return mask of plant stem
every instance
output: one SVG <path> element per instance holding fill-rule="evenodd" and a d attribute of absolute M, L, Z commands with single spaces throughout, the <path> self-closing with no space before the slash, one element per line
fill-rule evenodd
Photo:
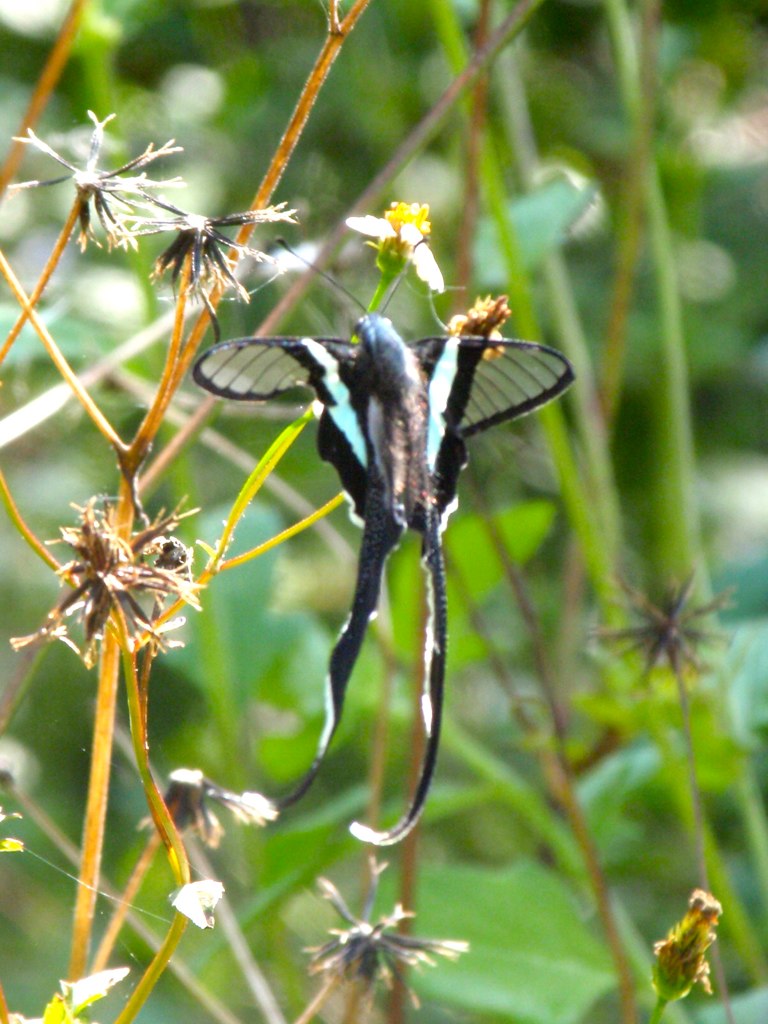
<path fill-rule="evenodd" d="M 131 995 L 123 1010 L 115 1020 L 115 1024 L 130 1024 L 139 1012 L 168 964 L 185 931 L 188 920 L 183 914 L 176 913 L 166 936 L 150 964 Z"/>
<path fill-rule="evenodd" d="M 308 528 L 337 508 L 344 502 L 344 493 L 339 493 L 314 512 L 281 532 L 270 539 L 242 554 L 223 561 L 219 567 L 219 571 L 224 571 L 236 567 L 261 555 Z"/>
<path fill-rule="evenodd" d="M 105 969 L 132 903 L 135 898 L 154 859 L 161 842 L 159 833 L 155 830 L 150 836 L 121 894 L 119 902 L 102 937 L 89 969 L 89 975 Z"/>
<path fill-rule="evenodd" d="M 0 1024 L 10 1024 L 10 1019 L 9 1010 L 2 985 L 0 983 Z"/>
<path fill-rule="evenodd" d="M 108 628 L 105 632 L 101 650 L 87 801 L 82 844 L 82 853 L 72 935 L 72 946 L 68 975 L 69 981 L 75 981 L 85 976 L 101 861 L 109 785 L 120 659 L 118 641 L 114 631 Z"/>
<path fill-rule="evenodd" d="M 322 1007 L 327 1001 L 332 993 L 339 985 L 341 981 L 340 975 L 330 975 L 326 980 L 324 984 L 305 1009 L 295 1021 L 294 1024 L 309 1024 Z"/>
<path fill-rule="evenodd" d="M 179 372 L 179 357 L 182 345 L 185 312 L 191 269 L 190 259 L 188 256 L 184 263 L 180 279 L 175 309 L 174 325 L 163 372 L 153 401 L 121 462 L 124 471 L 129 479 L 133 480 L 162 423 L 165 412 L 183 376 Z"/>
<path fill-rule="evenodd" d="M 660 997 L 658 997 L 650 1018 L 648 1024 L 659 1024 L 661 1019 L 668 1002 Z"/>
<path fill-rule="evenodd" d="M 661 13 L 661 0 L 641 0 L 639 60 L 628 65 L 628 72 L 636 73 L 638 80 L 626 85 L 624 90 L 627 113 L 633 122 L 633 142 L 625 161 L 616 257 L 612 299 L 604 338 L 601 394 L 605 416 L 609 423 L 613 420 L 619 401 L 628 321 L 636 271 L 641 251 L 644 221 L 644 187 L 651 158 L 656 105 L 659 25 Z"/>
<path fill-rule="evenodd" d="M 84 10 L 89 0 L 73 0 L 65 17 L 58 35 L 38 80 L 17 132 L 19 138 L 24 136 L 28 128 L 34 125 L 43 111 L 68 60 Z M 0 197 L 4 194 L 20 163 L 25 148 L 24 143 L 17 138 L 13 142 L 0 173 Z"/>
<path fill-rule="evenodd" d="M 100 433 L 109 441 L 118 452 L 124 450 L 125 446 L 99 408 L 90 397 L 74 373 L 49 332 L 32 307 L 29 300 L 1 250 L 0 251 L 0 271 L 8 282 L 15 297 L 29 319 L 57 369 L 74 393 Z"/>
<path fill-rule="evenodd" d="M 694 465 L 693 440 L 682 312 L 671 235 L 656 161 L 649 157 L 643 188 L 648 230 L 655 275 L 661 328 L 659 372 L 654 393 L 658 403 L 653 420 L 656 430 L 656 452 L 654 462 L 658 469 L 655 479 L 657 498 L 654 503 L 653 556 L 659 575 L 684 578 L 692 566 L 701 566 L 701 536 L 699 512 L 694 495 Z M 642 107 L 642 81 L 640 63 L 635 44 L 630 13 L 624 0 L 603 0 L 617 68 L 622 99 L 628 115 L 635 123 L 639 120 Z"/>
<path fill-rule="evenodd" d="M 82 206 L 82 201 L 78 197 L 73 204 L 66 222 L 60 233 L 48 259 L 28 300 L 30 308 L 36 306 L 61 257 L 79 217 Z M 28 318 L 28 314 L 25 309 L 16 320 L 0 350 L 0 366 Z"/>
<path fill-rule="evenodd" d="M 0 498 L 14 527 L 24 540 L 41 559 L 55 572 L 59 570 L 60 564 L 50 552 L 43 542 L 39 540 L 31 529 L 26 524 L 14 500 L 4 475 L 0 469 Z"/>

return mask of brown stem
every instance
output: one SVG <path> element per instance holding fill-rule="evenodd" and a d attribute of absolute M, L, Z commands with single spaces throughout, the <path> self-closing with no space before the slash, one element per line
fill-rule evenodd
<path fill-rule="evenodd" d="M 89 0 L 73 0 L 35 88 L 17 133 L 20 138 L 26 134 L 28 128 L 35 124 L 46 105 L 68 59 L 86 4 Z M 24 143 L 16 139 L 12 144 L 0 173 L 0 198 L 4 194 L 9 182 L 14 176 L 23 156 Z"/>
<path fill-rule="evenodd" d="M 0 1024 L 10 1024 L 10 1019 L 9 1010 L 2 985 L 0 983 Z"/>
<path fill-rule="evenodd" d="M 262 209 L 269 203 L 303 131 L 307 120 L 321 88 L 346 39 L 372 0 L 356 0 L 340 24 L 334 17 L 334 8 L 338 5 L 332 4 L 329 34 L 303 89 L 293 113 L 265 175 L 254 197 L 251 209 Z M 254 229 L 254 225 L 244 225 L 237 237 L 238 242 L 246 242 Z M 334 32 L 334 19 L 338 23 Z"/>
<path fill-rule="evenodd" d="M 16 299 L 26 314 L 58 371 L 72 390 L 99 431 L 117 451 L 124 450 L 125 446 L 109 422 L 82 385 L 58 347 L 50 333 L 31 306 L 30 301 L 1 250 L 0 251 L 0 271 L 8 283 Z"/>
<path fill-rule="evenodd" d="M 211 395 L 204 395 L 194 412 L 182 425 L 172 439 L 168 442 L 141 477 L 138 484 L 139 493 L 143 494 L 162 478 L 165 471 L 204 427 L 218 400 Z"/>
<path fill-rule="evenodd" d="M 122 892 L 118 903 L 106 929 L 89 968 L 89 973 L 94 974 L 106 968 L 113 949 L 131 906 L 139 890 L 161 844 L 160 834 L 155 830 L 149 838 Z"/>
<path fill-rule="evenodd" d="M 191 272 L 190 256 L 184 262 L 179 285 L 173 329 L 164 367 L 154 400 L 138 429 L 127 451 L 121 459 L 121 468 L 133 487 L 136 472 L 142 463 L 153 440 L 162 423 L 167 408 L 183 376 L 184 371 L 180 369 L 180 354 L 182 346 L 185 311 Z"/>
<path fill-rule="evenodd" d="M 72 936 L 72 946 L 68 978 L 74 982 L 84 975 L 88 959 L 102 853 L 110 774 L 121 651 L 119 638 L 115 629 L 109 628 L 105 632 L 101 647 L 89 784 L 82 844 L 82 854 Z M 122 482 L 116 510 L 116 525 L 122 537 L 129 538 L 133 522 L 133 507 L 129 488 Z"/>
<path fill-rule="evenodd" d="M 81 201 L 78 197 L 73 204 L 66 222 L 62 229 L 49 257 L 28 300 L 30 308 L 36 306 L 56 267 L 76 225 L 81 211 Z M 25 309 L 17 319 L 0 350 L 0 366 L 29 316 Z"/>
<path fill-rule="evenodd" d="M 341 982 L 341 976 L 335 974 L 329 976 L 322 987 L 295 1021 L 294 1024 L 309 1024 Z"/>
<path fill-rule="evenodd" d="M 481 74 L 477 78 L 472 91 L 465 161 L 464 189 L 461 224 L 459 232 L 456 262 L 457 308 L 465 308 L 469 299 L 467 292 L 472 277 L 473 251 L 479 204 L 479 166 L 487 115 L 488 83 L 487 75 Z M 491 0 L 482 0 L 474 33 L 474 50 L 480 50 L 487 40 L 490 24 Z"/>
<path fill-rule="evenodd" d="M 426 594 L 422 584 L 421 591 L 421 615 L 415 636 L 416 656 L 413 660 L 414 668 L 412 676 L 412 722 L 406 791 L 410 793 L 414 791 L 420 771 L 425 739 L 422 727 L 422 717 L 423 665 L 422 654 L 423 638 L 427 625 Z M 416 879 L 421 826 L 419 822 L 407 836 L 402 843 L 402 854 L 399 877 L 399 901 L 407 910 L 415 910 Z M 408 991 L 406 966 L 402 965 L 395 977 L 387 1011 L 387 1024 L 402 1024 L 405 1018 Z M 405 918 L 399 922 L 398 931 L 402 934 L 409 934 L 412 928 L 412 918 Z"/>
<path fill-rule="evenodd" d="M 329 33 L 332 35 L 338 35 L 342 34 L 342 30 L 339 15 L 339 0 L 329 0 L 328 20 L 329 26 Z"/>
<path fill-rule="evenodd" d="M 68 980 L 77 981 L 85 975 L 88 957 L 101 862 L 109 785 L 120 661 L 120 652 L 117 638 L 113 630 L 106 630 L 99 663 L 99 674 L 87 801 L 82 846 L 82 851 L 72 937 L 72 946 L 68 974 Z"/>

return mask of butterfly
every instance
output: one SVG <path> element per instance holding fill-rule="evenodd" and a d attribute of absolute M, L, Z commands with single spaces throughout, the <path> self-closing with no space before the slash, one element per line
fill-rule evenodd
<path fill-rule="evenodd" d="M 369 622 L 375 616 L 386 560 L 408 528 L 420 535 L 429 591 L 430 618 L 426 637 L 424 689 L 421 710 L 426 740 L 420 774 L 408 810 L 392 828 L 379 832 L 355 821 L 350 830 L 357 838 L 383 847 L 399 841 L 413 828 L 422 811 L 435 768 L 441 724 L 447 642 L 447 596 L 441 534 L 455 506 L 459 473 L 467 463 L 466 439 L 504 421 L 523 416 L 560 395 L 575 378 L 569 361 L 555 349 L 522 341 L 465 335 L 428 337 L 407 345 L 387 317 L 369 312 L 356 323 L 353 339 L 298 337 L 250 337 L 221 342 L 200 356 L 192 371 L 196 383 L 213 394 L 234 401 L 265 401 L 300 386 L 312 390 L 321 406 L 317 437 L 319 456 L 334 466 L 363 530 L 352 609 L 331 654 L 326 685 L 326 719 L 312 765 L 294 789 L 276 804 L 281 809 L 294 803 L 307 791 L 319 770 L 342 716 L 346 690 Z"/>

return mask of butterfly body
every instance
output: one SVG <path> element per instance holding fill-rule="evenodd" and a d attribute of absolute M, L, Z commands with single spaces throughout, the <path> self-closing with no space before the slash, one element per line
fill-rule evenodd
<path fill-rule="evenodd" d="M 318 448 L 321 458 L 333 465 L 363 527 L 357 582 L 351 612 L 331 655 L 327 685 L 326 722 L 312 767 L 294 790 L 279 803 L 284 807 L 301 797 L 315 777 L 341 717 L 345 692 L 370 619 L 375 615 L 385 563 L 406 528 L 420 533 L 422 540 L 422 555 L 429 582 L 431 621 L 428 628 L 422 708 L 426 745 L 420 778 L 410 808 L 393 829 L 379 833 L 356 823 L 351 830 L 360 838 L 383 846 L 398 841 L 413 827 L 421 811 L 434 769 L 439 736 L 447 639 L 447 606 L 440 534 L 455 504 L 459 473 L 467 461 L 465 438 L 490 426 L 527 413 L 560 394 L 574 379 L 569 362 L 555 350 L 525 342 L 469 336 L 435 336 L 407 345 L 387 318 L 369 313 L 356 324 L 354 341 L 326 338 L 247 338 L 221 343 L 202 355 L 193 369 L 196 382 L 216 395 L 237 400 L 266 400 L 297 386 L 311 387 L 322 407 L 318 428 Z"/>

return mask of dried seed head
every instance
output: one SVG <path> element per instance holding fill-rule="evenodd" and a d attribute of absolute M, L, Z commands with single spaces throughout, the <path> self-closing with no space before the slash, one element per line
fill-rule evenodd
<path fill-rule="evenodd" d="M 78 240 L 81 250 L 85 250 L 89 237 L 96 241 L 92 228 L 92 206 L 105 232 L 109 246 L 136 247 L 135 235 L 125 222 L 125 215 L 138 207 L 144 207 L 155 201 L 150 193 L 152 189 L 169 186 L 179 186 L 185 183 L 179 178 L 156 181 L 148 178 L 144 172 L 128 177 L 128 172 L 136 171 L 161 157 L 183 151 L 171 140 L 156 150 L 151 143 L 141 154 L 115 170 L 100 170 L 97 166 L 104 140 L 104 127 L 115 117 L 114 113 L 100 122 L 92 111 L 87 112 L 94 125 L 88 158 L 84 168 L 79 168 L 67 160 L 37 136 L 31 128 L 18 141 L 30 144 L 68 169 L 71 173 L 49 180 L 30 180 L 12 186 L 11 191 L 57 184 L 67 180 L 73 181 L 80 204 L 79 214 L 80 230 Z"/>
<path fill-rule="evenodd" d="M 139 646 L 149 638 L 161 643 L 163 634 L 184 620 L 177 620 L 156 629 L 154 624 L 168 598 L 179 598 L 199 610 L 198 587 L 191 579 L 188 560 L 180 567 L 163 567 L 164 552 L 170 543 L 174 550 L 184 545 L 165 536 L 166 531 L 175 529 L 182 517 L 176 512 L 166 516 L 162 514 L 149 526 L 126 539 L 118 527 L 115 505 L 93 498 L 83 507 L 76 506 L 80 520 L 78 526 L 61 527 L 61 541 L 72 547 L 76 557 L 58 569 L 58 575 L 72 584 L 73 590 L 49 612 L 46 622 L 35 634 L 12 639 L 11 643 L 15 650 L 52 639 L 60 639 L 81 656 L 88 668 L 95 663 L 98 645 L 112 611 L 122 612 L 131 640 Z M 70 635 L 69 619 L 74 616 L 81 622 L 85 641 L 81 651 Z"/>
<path fill-rule="evenodd" d="M 478 298 L 466 314 L 458 314 L 451 318 L 448 325 L 448 333 L 453 336 L 466 335 L 483 337 L 489 339 L 501 338 L 500 329 L 507 320 L 511 314 L 507 296 L 500 296 L 494 299 L 489 295 L 484 299 Z"/>
<path fill-rule="evenodd" d="M 341 978 L 346 981 L 359 981 L 371 988 L 377 980 L 390 987 L 395 977 L 401 977 L 401 968 L 435 964 L 434 956 L 443 956 L 453 960 L 469 949 L 468 943 L 462 941 L 418 939 L 397 931 L 400 922 L 415 915 L 397 904 L 392 913 L 373 923 L 369 922 L 379 877 L 387 865 L 379 865 L 371 858 L 371 886 L 362 918 L 355 917 L 334 885 L 326 879 L 318 878 L 318 885 L 324 898 L 328 899 L 339 914 L 351 927 L 344 929 L 330 929 L 332 938 L 322 946 L 311 949 L 310 974 L 323 973 Z M 411 992 L 412 1001 L 417 1005 L 416 996 Z"/>
<path fill-rule="evenodd" d="M 693 589 L 693 575 L 682 585 L 671 585 L 662 601 L 656 606 L 641 592 L 622 582 L 622 587 L 629 600 L 631 609 L 639 620 L 636 626 L 618 630 L 600 629 L 597 634 L 604 640 L 625 645 L 626 649 L 637 649 L 643 652 L 648 672 L 665 661 L 676 675 L 681 676 L 686 672 L 699 673 L 702 668 L 698 648 L 719 638 L 718 634 L 696 627 L 695 622 L 705 618 L 728 603 L 730 592 L 720 594 L 706 604 L 692 607 L 689 604 Z"/>
<path fill-rule="evenodd" d="M 175 823 L 181 829 L 190 829 L 197 833 L 205 844 L 213 848 L 218 846 L 224 830 L 208 804 L 213 801 L 228 808 L 241 823 L 262 826 L 278 817 L 278 812 L 274 804 L 257 792 L 234 793 L 205 778 L 201 770 L 181 768 L 171 773 L 164 798 Z"/>
<path fill-rule="evenodd" d="M 686 997 L 695 983 L 699 983 L 710 995 L 709 965 L 704 955 L 716 938 L 716 929 L 722 910 L 720 903 L 708 892 L 698 889 L 693 891 L 689 901 L 689 908 L 684 918 L 671 929 L 666 939 L 654 944 L 656 959 L 653 970 L 653 986 L 660 999 L 669 1002 Z"/>

